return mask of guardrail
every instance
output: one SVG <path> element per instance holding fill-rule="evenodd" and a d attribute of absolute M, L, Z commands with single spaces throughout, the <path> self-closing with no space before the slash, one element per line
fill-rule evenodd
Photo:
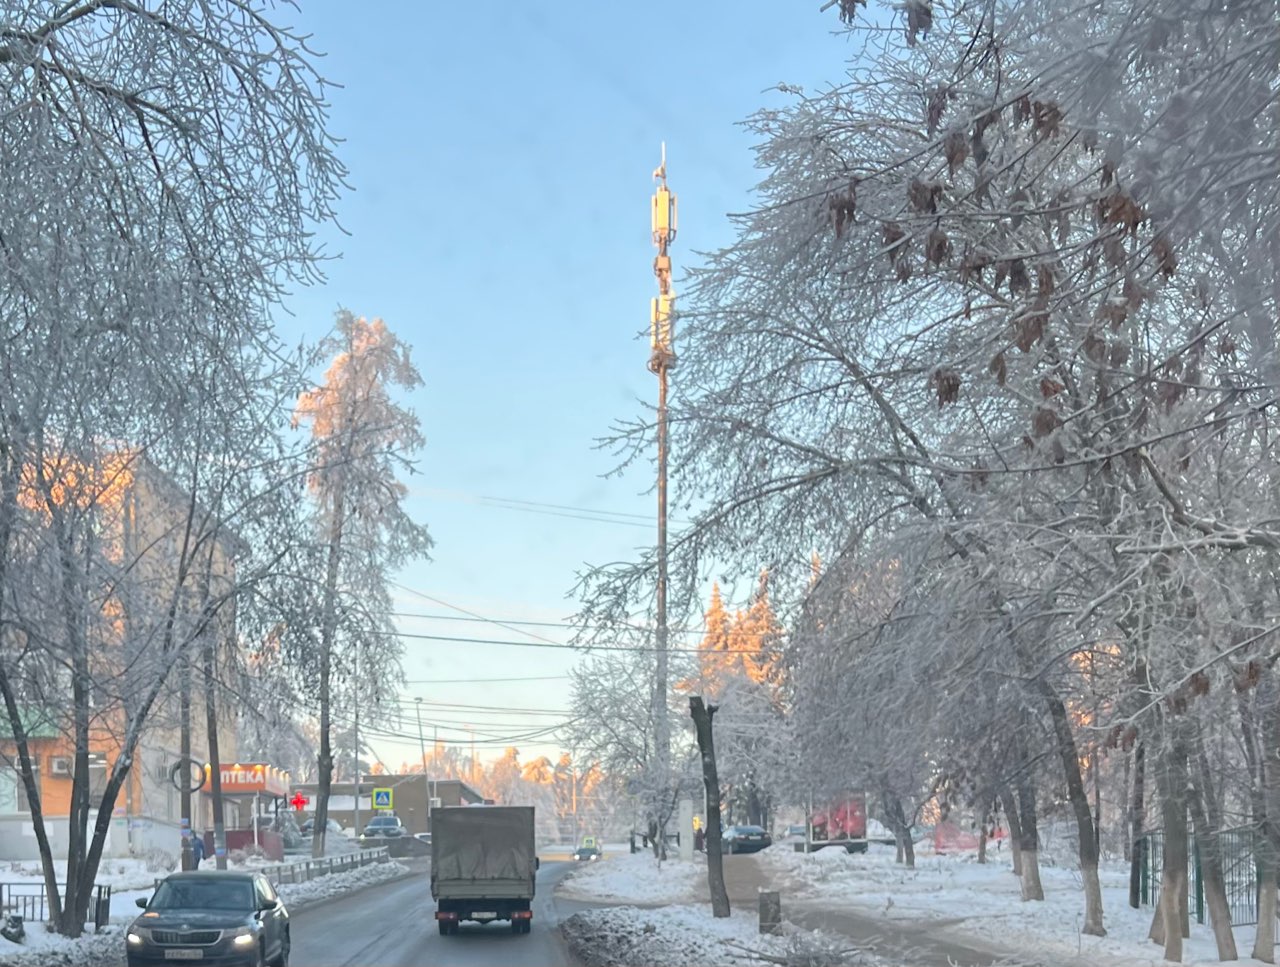
<path fill-rule="evenodd" d="M 295 863 L 252 868 L 252 872 L 260 872 L 276 885 L 308 882 L 316 877 L 329 875 L 389 861 L 391 856 L 385 847 L 374 849 L 367 849 L 331 857 L 315 858 Z M 154 885 L 158 887 L 164 878 L 157 878 Z"/>
<path fill-rule="evenodd" d="M 43 881 L 14 882 L 0 882 L 0 919 L 11 914 L 21 917 L 24 922 L 35 923 L 48 921 L 48 899 Z M 92 903 L 89 913 L 93 920 L 95 931 L 109 923 L 112 887 L 108 885 L 95 885 Z M 58 884 L 60 891 L 65 893 L 65 884 Z"/>

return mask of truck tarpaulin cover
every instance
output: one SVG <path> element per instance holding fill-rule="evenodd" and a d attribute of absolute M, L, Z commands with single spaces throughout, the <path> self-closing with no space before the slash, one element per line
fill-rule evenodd
<path fill-rule="evenodd" d="M 865 796 L 854 793 L 832 804 L 825 810 L 815 812 L 811 820 L 814 827 L 822 829 L 827 839 L 860 839 L 866 837 L 866 805 Z"/>
<path fill-rule="evenodd" d="M 486 807 L 477 809 L 459 808 L 437 809 L 433 815 L 433 877 L 442 880 L 524 879 L 534 876 L 534 823 L 532 807 Z"/>

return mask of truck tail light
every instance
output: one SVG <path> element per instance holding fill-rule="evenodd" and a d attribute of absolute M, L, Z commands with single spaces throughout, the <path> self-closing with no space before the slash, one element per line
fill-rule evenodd
<path fill-rule="evenodd" d="M 532 920 L 532 911 L 523 910 L 513 912 L 513 919 L 522 920 Z"/>
<path fill-rule="evenodd" d="M 437 911 L 434 917 L 438 920 L 453 921 L 458 920 L 458 914 L 454 912 L 443 912 Z"/>

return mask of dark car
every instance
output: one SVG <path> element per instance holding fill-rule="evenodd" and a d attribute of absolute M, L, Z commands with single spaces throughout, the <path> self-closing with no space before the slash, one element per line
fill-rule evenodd
<path fill-rule="evenodd" d="M 573 854 L 573 859 L 577 861 L 595 861 L 601 859 L 602 853 L 598 847 L 585 845 L 578 848 Z"/>
<path fill-rule="evenodd" d="M 380 815 L 373 818 L 365 827 L 361 835 L 361 839 L 384 837 L 393 838 L 407 835 L 407 831 L 396 815 Z"/>
<path fill-rule="evenodd" d="M 267 879 L 257 872 L 197 871 L 174 873 L 161 882 L 150 900 L 139 899 L 136 903 L 146 911 L 129 926 L 126 936 L 126 956 L 129 967 L 192 962 L 219 967 L 287 967 L 290 949 L 289 913 Z"/>
<path fill-rule="evenodd" d="M 773 844 L 770 836 L 761 826 L 747 825 L 729 826 L 724 830 L 722 836 L 722 844 L 726 853 L 745 853 L 754 852 L 768 847 Z"/>

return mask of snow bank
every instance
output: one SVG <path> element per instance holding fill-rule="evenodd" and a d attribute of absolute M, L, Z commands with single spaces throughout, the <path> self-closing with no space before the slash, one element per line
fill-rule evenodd
<path fill-rule="evenodd" d="M 988 864 L 977 864 L 975 851 L 954 855 L 918 854 L 915 871 L 896 864 L 894 848 L 872 845 L 864 855 L 827 850 L 808 855 L 774 847 L 757 854 L 762 867 L 773 874 L 776 886 L 795 902 L 818 901 L 868 916 L 907 921 L 946 921 L 939 934 L 973 938 L 1022 955 L 1059 963 L 1077 960 L 1101 967 L 1156 967 L 1164 963 L 1161 949 L 1146 939 L 1153 911 L 1128 907 L 1128 869 L 1112 863 L 1101 870 L 1107 938 L 1086 937 L 1079 932 L 1083 919 L 1083 890 L 1078 870 L 1044 865 L 1041 870 L 1046 901 L 1022 903 L 1018 878 L 1013 877 L 1007 852 L 990 853 Z M 1211 928 L 1192 922 L 1191 938 L 1184 943 L 1184 963 L 1201 967 L 1218 963 Z M 1237 944 L 1242 955 L 1252 950 L 1254 927 L 1236 929 Z M 1244 957 L 1237 964 L 1262 964 Z"/>
<path fill-rule="evenodd" d="M 686 861 L 671 859 L 659 864 L 650 853 L 607 854 L 599 861 L 581 864 L 562 881 L 559 893 L 571 897 L 646 905 L 686 902 L 703 896 L 705 892 L 706 867 L 704 860 Z"/>
<path fill-rule="evenodd" d="M 715 919 L 707 906 L 681 906 L 647 910 L 631 906 L 581 912 L 563 922 L 561 929 L 576 957 L 589 967 L 711 967 L 747 963 L 781 963 L 819 967 L 829 964 L 868 965 L 882 963 L 864 953 L 851 951 L 836 939 L 809 931 L 790 930 L 785 936 L 760 935 L 755 914 L 736 912 L 729 918 Z"/>
<path fill-rule="evenodd" d="M 354 869 L 346 872 L 323 876 L 304 883 L 278 885 L 277 891 L 287 905 L 296 907 L 317 902 L 393 879 L 409 872 L 407 867 L 397 862 L 391 861 Z"/>

